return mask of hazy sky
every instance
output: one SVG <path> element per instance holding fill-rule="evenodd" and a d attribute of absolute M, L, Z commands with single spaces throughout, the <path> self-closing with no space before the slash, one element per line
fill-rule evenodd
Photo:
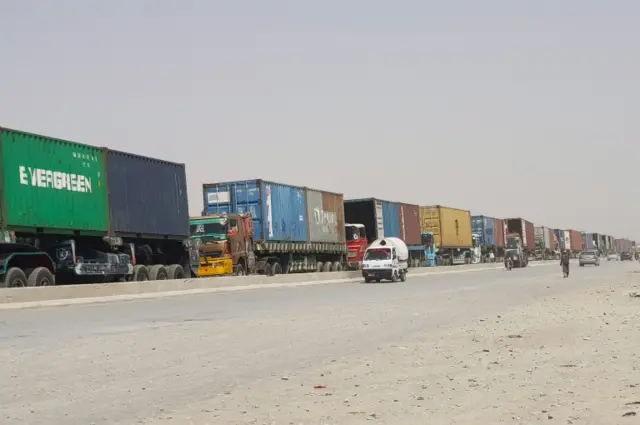
<path fill-rule="evenodd" d="M 191 214 L 198 214 L 202 207 L 201 183 L 253 178 L 260 178 L 344 193 L 348 197 L 372 197 L 418 204 L 443 204 L 497 217 L 521 216 L 540 225 L 640 238 L 640 48 L 640 2 L 631 0 L 465 1 L 394 0 L 252 1 L 72 0 L 58 1 L 0 0 L 0 125 L 186 163 Z"/>

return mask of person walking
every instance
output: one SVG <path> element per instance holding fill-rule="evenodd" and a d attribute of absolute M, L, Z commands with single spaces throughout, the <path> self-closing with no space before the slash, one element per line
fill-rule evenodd
<path fill-rule="evenodd" d="M 570 255 L 568 250 L 565 250 L 561 255 L 560 264 L 562 266 L 563 274 L 563 278 L 567 278 L 569 275 Z"/>

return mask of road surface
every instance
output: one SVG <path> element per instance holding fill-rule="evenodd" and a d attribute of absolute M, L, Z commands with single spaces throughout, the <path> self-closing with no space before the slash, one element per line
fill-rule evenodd
<path fill-rule="evenodd" d="M 385 348 L 401 345 L 442 328 L 468 324 L 480 317 L 496 314 L 617 278 L 637 266 L 638 262 L 609 264 L 605 260 L 600 267 L 577 268 L 574 264 L 570 279 L 563 279 L 558 265 L 518 269 L 413 277 L 403 284 L 371 284 L 345 283 L 293 288 L 264 289 L 101 304 L 0 311 L 0 356 L 3 366 L 0 370 L 0 418 L 3 424 L 55 425 L 127 424 L 166 420 L 189 411 L 214 412 L 229 394 L 247 394 L 267 382 L 290 381 L 310 370 L 355 356 L 365 357 Z"/>

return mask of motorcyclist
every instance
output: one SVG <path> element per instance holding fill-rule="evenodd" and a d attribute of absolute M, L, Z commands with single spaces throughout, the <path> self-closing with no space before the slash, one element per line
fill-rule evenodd
<path fill-rule="evenodd" d="M 508 271 L 509 270 L 513 267 L 512 254 L 511 252 L 507 252 L 505 256 L 504 263 L 505 261 L 505 267 Z"/>

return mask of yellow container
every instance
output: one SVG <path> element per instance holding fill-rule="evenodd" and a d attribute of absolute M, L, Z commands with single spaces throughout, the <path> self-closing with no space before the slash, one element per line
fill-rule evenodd
<path fill-rule="evenodd" d="M 200 266 L 198 270 L 198 277 L 205 277 L 220 276 L 231 275 L 233 272 L 233 263 L 231 258 L 222 258 L 204 257 L 200 257 Z"/>
<path fill-rule="evenodd" d="M 434 236 L 434 242 L 437 248 L 471 248 L 473 244 L 472 240 L 471 219 L 471 211 L 452 208 L 437 205 L 435 206 L 420 206 L 420 220 L 421 232 L 432 232 Z"/>

